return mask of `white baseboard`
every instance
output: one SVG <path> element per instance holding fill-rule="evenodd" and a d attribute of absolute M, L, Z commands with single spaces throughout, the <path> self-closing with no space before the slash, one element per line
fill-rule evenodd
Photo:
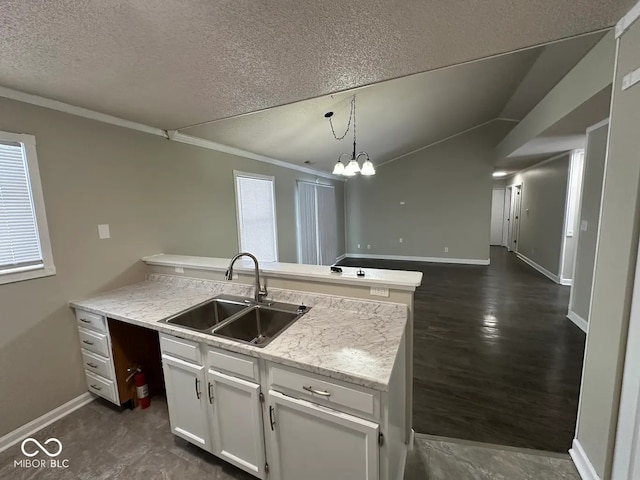
<path fill-rule="evenodd" d="M 361 254 L 359 253 L 347 253 L 345 257 L 352 258 L 371 259 L 394 260 L 411 261 L 433 263 L 446 263 L 455 264 L 478 265 L 490 265 L 490 259 L 469 259 L 459 258 L 437 257 L 402 256 L 396 255 Z"/>
<path fill-rule="evenodd" d="M 545 268 L 536 263 L 530 259 L 519 253 L 517 253 L 517 257 L 521 260 L 529 265 L 556 283 L 560 284 L 560 280 L 559 276 L 554 274 Z"/>
<path fill-rule="evenodd" d="M 584 332 L 586 333 L 587 332 L 588 324 L 587 320 L 586 320 L 573 311 L 569 309 L 567 316 L 568 319 L 570 320 Z"/>
<path fill-rule="evenodd" d="M 334 264 L 339 262 L 347 257 L 347 253 L 343 254 L 337 257 L 334 263 Z"/>
<path fill-rule="evenodd" d="M 572 279 L 567 279 L 563 278 L 560 280 L 560 284 L 564 286 L 572 286 Z"/>
<path fill-rule="evenodd" d="M 94 400 L 96 396 L 90 392 L 86 392 L 81 395 L 60 406 L 7 434 L 0 438 L 0 453 L 16 444 L 25 438 L 30 436 L 45 427 L 64 417 L 69 414 Z"/>
<path fill-rule="evenodd" d="M 600 479 L 578 440 L 574 438 L 572 448 L 568 451 L 582 479 L 583 480 L 600 480 Z"/>

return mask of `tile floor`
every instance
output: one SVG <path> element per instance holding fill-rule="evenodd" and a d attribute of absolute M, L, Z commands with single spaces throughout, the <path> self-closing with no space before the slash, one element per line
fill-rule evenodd
<path fill-rule="evenodd" d="M 19 444 L 0 454 L 0 479 L 23 480 L 80 480 L 135 479 L 218 480 L 252 480 L 253 477 L 170 434 L 166 401 L 163 397 L 154 397 L 148 410 L 120 410 L 99 398 L 32 436 L 42 443 L 50 437 L 58 438 L 63 444 L 62 454 L 56 458 L 69 460 L 68 468 L 64 469 L 14 467 L 14 460 L 24 459 Z M 405 480 L 488 480 L 580 480 L 569 457 L 555 454 L 551 456 L 463 442 L 451 442 L 438 438 L 417 434 L 415 447 L 408 460 Z"/>

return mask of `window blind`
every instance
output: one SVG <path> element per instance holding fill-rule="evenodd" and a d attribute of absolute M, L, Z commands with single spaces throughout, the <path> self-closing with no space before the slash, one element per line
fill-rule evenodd
<path fill-rule="evenodd" d="M 304 264 L 331 265 L 337 260 L 337 220 L 335 194 L 335 187 L 299 181 L 298 186 L 298 209 L 300 262 Z"/>
<path fill-rule="evenodd" d="M 43 261 L 36 220 L 28 173 L 28 169 L 24 150 L 21 144 L 0 143 L 0 272 L 25 267 L 42 265 Z"/>
<path fill-rule="evenodd" d="M 254 254 L 260 261 L 269 262 L 277 262 L 277 251 L 275 205 L 273 179 L 236 175 L 237 202 L 240 243 L 242 251 Z"/>

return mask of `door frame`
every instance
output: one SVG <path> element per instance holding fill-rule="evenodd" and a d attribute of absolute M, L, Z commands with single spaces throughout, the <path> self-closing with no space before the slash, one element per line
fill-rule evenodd
<path fill-rule="evenodd" d="M 520 227 L 523 184 L 521 182 L 515 183 L 508 186 L 511 192 L 509 219 L 509 228 L 507 240 L 507 250 L 518 253 L 518 246 L 517 239 L 518 241 Z M 515 240 L 515 248 L 511 248 Z"/>

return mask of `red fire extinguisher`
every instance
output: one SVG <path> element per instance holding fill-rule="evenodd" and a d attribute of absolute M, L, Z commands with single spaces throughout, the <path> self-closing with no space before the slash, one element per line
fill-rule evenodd
<path fill-rule="evenodd" d="M 145 409 L 150 406 L 150 402 L 149 391 L 148 386 L 146 382 L 145 376 L 140 366 L 137 366 L 128 370 L 133 372 L 129 378 L 129 379 L 133 376 L 136 389 L 136 395 L 139 401 L 140 409 Z"/>

